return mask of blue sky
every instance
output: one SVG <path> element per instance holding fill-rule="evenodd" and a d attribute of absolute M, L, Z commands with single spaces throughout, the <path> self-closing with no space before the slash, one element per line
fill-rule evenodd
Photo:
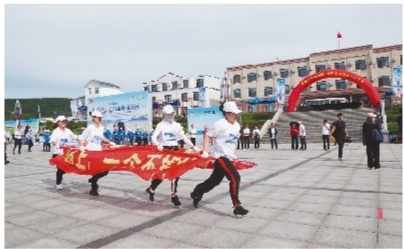
<path fill-rule="evenodd" d="M 126 92 L 142 90 L 142 83 L 156 79 L 169 72 L 184 76 L 210 75 L 222 77 L 227 67 L 249 64 L 304 57 L 313 52 L 337 49 L 338 43 L 336 35 L 339 30 L 342 34 L 341 48 L 371 44 L 375 47 L 402 44 L 402 5 L 308 5 L 277 5 L 273 4 L 249 5 L 226 4 L 218 5 L 147 5 L 143 4 L 119 5 L 83 4 L 75 5 L 63 4 L 51 5 L 5 4 L 5 11 L 5 98 L 77 97 L 84 95 L 84 84 L 93 79 L 108 82 L 118 85 Z"/>

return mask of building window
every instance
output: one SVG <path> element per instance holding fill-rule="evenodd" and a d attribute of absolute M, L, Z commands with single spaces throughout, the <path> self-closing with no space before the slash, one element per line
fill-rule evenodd
<path fill-rule="evenodd" d="M 304 77 L 308 75 L 308 73 L 307 66 L 303 66 L 305 67 L 298 67 L 298 76 L 300 77 Z"/>
<path fill-rule="evenodd" d="M 94 88 L 95 92 L 95 94 L 99 94 L 99 88 Z"/>
<path fill-rule="evenodd" d="M 156 97 L 152 97 L 152 101 L 153 103 L 156 102 Z"/>
<path fill-rule="evenodd" d="M 322 71 L 326 69 L 326 65 L 322 64 L 323 65 L 318 65 L 314 66 L 316 67 L 316 72 L 318 72 Z"/>
<path fill-rule="evenodd" d="M 265 112 L 272 112 L 273 110 L 273 105 L 271 104 L 266 104 L 264 105 L 265 107 Z"/>
<path fill-rule="evenodd" d="M 356 60 L 355 63 L 355 70 L 366 70 L 366 61 L 364 60 Z"/>
<path fill-rule="evenodd" d="M 91 95 L 92 93 L 92 92 L 91 88 L 88 88 L 88 94 Z"/>
<path fill-rule="evenodd" d="M 250 113 L 253 112 L 257 112 L 257 105 L 249 105 L 248 108 Z"/>
<path fill-rule="evenodd" d="M 152 85 L 152 92 L 158 92 L 157 89 L 157 85 Z"/>
<path fill-rule="evenodd" d="M 268 80 L 272 78 L 272 72 L 270 71 L 264 71 L 263 75 L 264 73 L 264 80 Z"/>
<path fill-rule="evenodd" d="M 290 94 L 290 86 L 289 85 L 285 85 L 285 94 Z"/>
<path fill-rule="evenodd" d="M 346 89 L 347 87 L 346 81 L 344 80 L 335 80 L 336 88 L 337 89 Z"/>
<path fill-rule="evenodd" d="M 170 95 L 165 95 L 164 98 L 166 102 L 171 102 L 172 98 L 172 96 Z"/>
<path fill-rule="evenodd" d="M 380 68 L 388 67 L 389 65 L 389 57 L 379 57 L 381 58 L 377 58 L 377 67 Z"/>
<path fill-rule="evenodd" d="M 189 88 L 189 81 L 187 80 L 183 80 L 183 88 Z"/>
<path fill-rule="evenodd" d="M 176 81 L 174 82 L 172 82 L 172 90 L 174 90 L 178 89 L 178 82 Z"/>
<path fill-rule="evenodd" d="M 334 67 L 335 69 L 346 70 L 345 62 L 336 62 L 335 64 L 334 62 Z"/>
<path fill-rule="evenodd" d="M 388 76 L 382 76 L 378 78 L 378 83 L 379 87 L 386 86 L 391 86 L 390 81 L 390 77 Z"/>
<path fill-rule="evenodd" d="M 162 83 L 162 91 L 167 91 L 168 87 L 167 89 L 167 83 Z"/>
<path fill-rule="evenodd" d="M 273 88 L 271 87 L 265 87 L 264 90 L 264 96 L 269 96 L 273 94 Z"/>
<path fill-rule="evenodd" d="M 235 89 L 234 91 L 233 89 L 234 98 L 241 98 L 241 89 Z"/>
<path fill-rule="evenodd" d="M 198 101 L 199 101 L 199 92 L 193 92 L 193 100 Z"/>
<path fill-rule="evenodd" d="M 249 82 L 256 81 L 257 79 L 257 74 L 255 73 L 249 73 L 247 76 L 248 83 Z"/>
<path fill-rule="evenodd" d="M 241 76 L 239 75 L 234 75 L 233 78 L 233 83 L 241 83 Z"/>
<path fill-rule="evenodd" d="M 283 78 L 287 78 L 289 75 L 289 70 L 287 69 L 280 69 L 280 77 Z"/>
<path fill-rule="evenodd" d="M 326 81 L 320 81 L 316 83 L 317 85 L 317 91 L 323 91 L 327 90 L 327 85 Z"/>
<path fill-rule="evenodd" d="M 182 92 L 181 97 L 182 102 L 187 102 L 188 100 L 188 93 L 183 93 Z"/>
<path fill-rule="evenodd" d="M 204 87 L 204 79 L 197 79 L 196 82 L 196 86 L 197 88 L 201 88 Z"/>
<path fill-rule="evenodd" d="M 144 91 L 148 91 L 147 92 L 149 91 L 149 87 L 144 87 Z"/>
<path fill-rule="evenodd" d="M 256 88 L 248 88 L 248 96 L 251 97 L 257 97 L 257 93 Z"/>

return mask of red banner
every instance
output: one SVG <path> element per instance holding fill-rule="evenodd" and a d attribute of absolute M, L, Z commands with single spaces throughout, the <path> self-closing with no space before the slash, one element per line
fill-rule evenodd
<path fill-rule="evenodd" d="M 201 158 L 199 153 L 193 153 L 189 150 L 182 149 L 178 151 L 165 150 L 161 152 L 157 150 L 154 146 L 124 146 L 120 147 L 104 147 L 102 151 L 81 151 L 76 148 L 64 148 L 63 154 L 49 160 L 50 164 L 59 168 L 67 173 L 74 173 L 84 175 L 93 175 L 105 171 L 127 171 L 132 172 L 147 181 L 151 179 L 164 179 L 173 180 L 190 170 L 196 167 L 209 169 L 213 169 L 213 158 Z M 245 169 L 253 167 L 257 164 L 241 160 L 238 160 L 234 162 L 237 169 Z"/>

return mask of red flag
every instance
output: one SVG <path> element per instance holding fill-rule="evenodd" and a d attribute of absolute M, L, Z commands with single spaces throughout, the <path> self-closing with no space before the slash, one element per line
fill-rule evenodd
<path fill-rule="evenodd" d="M 337 38 L 342 38 L 342 36 L 340 32 L 337 33 Z"/>

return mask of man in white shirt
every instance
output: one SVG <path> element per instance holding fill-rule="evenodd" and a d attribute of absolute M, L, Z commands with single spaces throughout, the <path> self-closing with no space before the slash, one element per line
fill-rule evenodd
<path fill-rule="evenodd" d="M 259 131 L 258 126 L 255 126 L 255 129 L 253 131 L 253 135 L 254 149 L 257 149 L 258 150 L 260 146 L 260 129 Z"/>
<path fill-rule="evenodd" d="M 22 140 L 23 134 L 22 127 L 19 123 L 17 127 L 17 128 L 14 132 L 14 142 L 13 155 L 15 155 L 15 150 L 18 146 L 18 154 L 21 154 Z"/>
<path fill-rule="evenodd" d="M 322 137 L 323 143 L 323 150 L 325 151 L 329 151 L 330 149 L 330 125 L 327 120 L 324 120 L 321 126 Z"/>
<path fill-rule="evenodd" d="M 7 149 L 7 145 L 8 145 L 10 140 L 10 136 L 9 136 L 8 132 L 5 132 L 5 138 L 4 136 L 5 142 L 4 140 L 5 144 L 4 156 L 5 158 L 5 165 L 7 165 L 9 163 L 11 162 L 7 160 L 7 155 L 6 151 Z"/>
<path fill-rule="evenodd" d="M 269 129 L 268 128 L 268 132 L 270 139 L 271 143 L 271 147 L 272 151 L 274 148 L 274 144 L 275 146 L 276 151 L 278 149 L 277 140 L 278 134 L 278 130 L 272 122 L 271 125 Z"/>
<path fill-rule="evenodd" d="M 297 122 L 299 123 L 299 135 L 301 143 L 301 147 L 300 150 L 305 150 L 307 149 L 306 136 L 306 131 L 305 127 L 302 123 L 301 121 Z"/>
<path fill-rule="evenodd" d="M 245 150 L 248 149 L 249 151 L 250 145 L 250 133 L 251 133 L 249 128 L 248 125 L 245 125 L 245 127 L 243 131 L 244 147 L 243 149 Z"/>
<path fill-rule="evenodd" d="M 198 208 L 198 204 L 202 199 L 203 195 L 207 193 L 220 184 L 225 176 L 230 182 L 229 190 L 233 205 L 233 213 L 236 215 L 246 215 L 249 211 L 242 207 L 238 195 L 240 180 L 240 176 L 234 165 L 231 161 L 237 159 L 234 153 L 235 153 L 236 145 L 240 135 L 240 126 L 237 120 L 238 114 L 241 113 L 234 101 L 227 101 L 219 107 L 225 117 L 215 122 L 212 129 L 209 129 L 204 138 L 204 144 L 202 158 L 208 158 L 209 144 L 211 138 L 215 140 L 211 150 L 211 155 L 216 159 L 214 163 L 214 170 L 209 178 L 195 187 L 193 192 L 190 195 L 193 200 L 193 204 L 195 208 Z"/>
<path fill-rule="evenodd" d="M 165 105 L 162 111 L 164 118 L 156 127 L 153 133 L 152 138 L 152 144 L 156 146 L 159 151 L 163 151 L 165 149 L 169 150 L 178 151 L 179 147 L 178 141 L 181 140 L 190 147 L 197 152 L 201 150 L 193 145 L 191 141 L 185 136 L 182 126 L 178 123 L 174 121 L 175 112 L 174 108 L 170 105 Z M 179 177 L 174 180 L 176 181 L 171 181 L 171 199 L 172 203 L 176 206 L 180 206 L 182 205 L 177 195 L 177 189 Z M 155 189 L 159 186 L 162 181 L 161 179 L 154 179 L 151 183 L 150 187 L 145 190 L 149 195 L 149 200 L 154 203 L 154 197 Z"/>
<path fill-rule="evenodd" d="M 197 131 L 192 123 L 190 133 L 190 139 L 193 145 L 195 146 L 196 144 L 196 139 Z"/>

